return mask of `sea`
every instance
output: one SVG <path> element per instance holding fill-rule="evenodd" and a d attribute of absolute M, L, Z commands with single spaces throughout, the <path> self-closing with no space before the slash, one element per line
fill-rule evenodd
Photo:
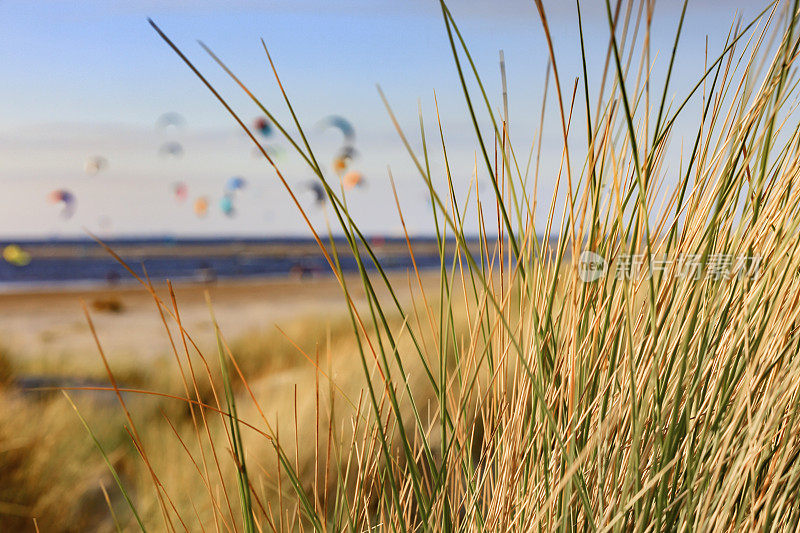
<path fill-rule="evenodd" d="M 209 282 L 224 280 L 288 276 L 307 277 L 331 276 L 331 267 L 315 240 L 303 238 L 181 238 L 167 237 L 118 238 L 103 240 L 103 245 L 91 239 L 0 240 L 0 250 L 9 250 L 0 261 L 0 291 L 13 291 L 52 286 L 102 286 L 136 282 L 129 268 L 139 276 L 148 275 L 152 281 Z M 373 237 L 368 240 L 370 247 L 386 271 L 411 269 L 413 265 L 406 238 Z M 417 267 L 421 269 L 440 267 L 439 248 L 435 237 L 412 238 L 412 248 Z M 357 272 L 357 262 L 344 238 L 324 243 L 329 253 L 335 248 L 339 251 L 340 267 L 347 272 Z M 360 254 L 367 269 L 375 270 L 373 262 L 362 245 Z"/>

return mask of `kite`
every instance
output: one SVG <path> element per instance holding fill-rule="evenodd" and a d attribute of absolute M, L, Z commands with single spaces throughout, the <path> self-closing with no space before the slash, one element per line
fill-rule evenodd
<path fill-rule="evenodd" d="M 66 219 L 69 219 L 74 213 L 76 206 L 76 201 L 73 193 L 65 189 L 58 189 L 51 192 L 48 196 L 49 202 L 56 204 L 62 204 L 61 216 Z"/>
<path fill-rule="evenodd" d="M 355 130 L 349 121 L 338 115 L 331 115 L 321 120 L 319 124 L 322 130 L 332 127 L 338 129 L 343 134 L 345 142 L 349 145 L 352 145 L 355 140 Z"/>
<path fill-rule="evenodd" d="M 365 181 L 361 172 L 353 170 L 346 173 L 342 178 L 342 184 L 345 190 L 349 190 L 357 186 L 361 187 L 365 185 Z"/>
<path fill-rule="evenodd" d="M 239 176 L 234 176 L 229 179 L 226 183 L 225 188 L 226 191 L 231 193 L 241 189 L 245 188 L 247 182 L 243 177 Z"/>
<path fill-rule="evenodd" d="M 174 141 L 170 141 L 163 144 L 159 149 L 159 154 L 163 156 L 172 156 L 177 158 L 182 156 L 184 151 L 183 146 L 179 143 Z"/>
<path fill-rule="evenodd" d="M 108 160 L 101 156 L 90 156 L 85 162 L 84 169 L 87 174 L 92 176 L 97 174 L 108 166 Z"/>
<path fill-rule="evenodd" d="M 327 198 L 324 187 L 317 181 L 310 181 L 305 184 L 307 188 L 314 193 L 315 197 L 315 203 L 320 206 L 325 205 Z"/>
<path fill-rule="evenodd" d="M 229 195 L 224 195 L 220 201 L 220 209 L 226 216 L 231 217 L 235 215 L 235 210 L 232 197 Z"/>
<path fill-rule="evenodd" d="M 157 129 L 166 129 L 170 127 L 174 127 L 176 128 L 181 127 L 185 125 L 185 119 L 179 113 L 170 111 L 163 114 L 157 119 L 156 124 Z"/>
<path fill-rule="evenodd" d="M 208 199 L 205 197 L 200 197 L 195 200 L 193 208 L 196 215 L 200 218 L 204 217 L 207 213 L 208 207 Z"/>
<path fill-rule="evenodd" d="M 266 117 L 259 117 L 254 120 L 253 125 L 254 127 L 261 135 L 266 137 L 271 135 L 272 131 L 272 125 Z"/>

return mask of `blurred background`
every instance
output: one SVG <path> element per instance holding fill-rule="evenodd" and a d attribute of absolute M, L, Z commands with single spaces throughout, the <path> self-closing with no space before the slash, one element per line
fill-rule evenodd
<path fill-rule="evenodd" d="M 89 1 L 80 2 L 3 0 L 0 4 L 0 79 L 0 238 L 4 241 L 86 237 L 86 229 L 102 237 L 244 237 L 309 236 L 301 217 L 264 159 L 254 155 L 252 144 L 208 91 L 150 27 L 146 19 L 152 17 L 232 104 L 250 126 L 262 113 L 198 45 L 198 38 L 214 50 L 280 120 L 291 123 L 260 42 L 263 37 L 315 151 L 336 181 L 330 165 L 344 141 L 337 128 L 320 128 L 320 121 L 332 115 L 342 116 L 354 127 L 356 155 L 349 167 L 363 175 L 363 184 L 347 194 L 350 211 L 365 231 L 377 235 L 399 235 L 400 227 L 386 171 L 391 167 L 411 233 L 431 236 L 433 228 L 425 187 L 393 129 L 375 86 L 380 83 L 416 149 L 420 148 L 417 106 L 425 113 L 434 177 L 443 180 L 441 149 L 435 123 L 435 90 L 457 189 L 466 193 L 476 165 L 474 137 L 437 1 L 421 0 L 402 2 L 355 0 L 327 2 L 321 0 Z M 504 49 L 508 81 L 511 140 L 524 163 L 538 130 L 547 58 L 546 47 L 534 2 L 517 0 L 489 4 L 475 0 L 459 0 L 450 3 L 483 77 L 492 105 L 502 108 L 498 52 Z M 688 14 L 680 47 L 697 53 L 682 53 L 671 85 L 679 97 L 703 72 L 707 37 L 710 54 L 719 53 L 738 12 L 747 18 L 762 8 L 750 2 L 695 0 Z M 567 106 L 575 77 L 582 75 L 574 4 L 551 1 L 545 2 Z M 315 224 L 324 230 L 325 209 L 316 205 L 314 192 L 303 185 L 314 177 L 275 131 L 263 138 Z M 560 162 L 562 140 L 555 91 L 550 87 L 542 142 L 540 196 L 550 198 Z M 604 65 L 608 26 L 604 2 L 585 2 L 583 22 L 589 57 L 589 79 L 599 80 Z M 670 50 L 682 2 L 659 2 L 652 36 L 653 50 Z M 226 185 L 232 176 L 242 176 L 247 183 L 228 203 Z M 582 105 L 575 105 L 574 124 L 584 124 Z M 540 203 L 536 216 L 543 221 L 549 206 Z M 574 129 L 573 142 L 580 143 L 585 136 L 582 129 Z M 69 193 L 70 207 L 57 194 Z M 487 178 L 478 165 L 478 181 Z"/>

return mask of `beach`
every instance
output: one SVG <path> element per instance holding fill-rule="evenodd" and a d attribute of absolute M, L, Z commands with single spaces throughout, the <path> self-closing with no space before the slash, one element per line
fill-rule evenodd
<path fill-rule="evenodd" d="M 126 366 L 140 362 L 144 364 L 160 358 L 172 357 L 171 344 L 153 297 L 144 286 L 128 284 L 114 287 L 102 286 L 22 290 L 0 293 L 0 347 L 6 351 L 16 366 L 26 374 L 61 374 L 78 377 L 83 371 L 96 376 L 102 362 L 84 311 L 84 305 L 94 325 L 101 345 L 112 366 L 116 364 Z M 320 319 L 342 316 L 346 311 L 344 296 L 337 280 L 331 275 L 304 278 L 296 277 L 220 281 L 212 284 L 180 283 L 173 287 L 183 327 L 203 351 L 216 350 L 216 341 L 210 310 L 206 300 L 208 296 L 221 331 L 226 340 L 235 340 L 248 336 L 263 335 L 299 320 Z M 356 275 L 345 277 L 353 288 L 353 298 L 357 305 L 364 294 Z M 155 285 L 156 294 L 165 302 L 170 303 L 169 292 L 165 282 Z M 407 287 L 406 273 L 396 272 L 390 277 Z M 174 320 L 167 318 L 174 341 L 179 342 Z"/>

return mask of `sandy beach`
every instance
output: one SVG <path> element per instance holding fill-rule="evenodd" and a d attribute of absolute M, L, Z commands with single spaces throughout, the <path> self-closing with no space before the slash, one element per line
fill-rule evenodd
<path fill-rule="evenodd" d="M 100 364 L 100 358 L 83 309 L 84 303 L 89 312 L 104 350 L 110 361 L 128 365 L 135 361 L 149 361 L 171 355 L 170 341 L 153 298 L 141 285 L 88 288 L 68 288 L 0 293 L 0 345 L 19 366 L 33 373 L 55 372 L 70 374 L 80 373 L 83 368 Z M 215 349 L 216 343 L 206 296 L 210 297 L 217 320 L 226 339 L 234 340 L 245 335 L 259 334 L 302 318 L 341 316 L 346 310 L 340 285 L 332 276 L 305 278 L 285 278 L 219 282 L 212 284 L 183 283 L 174 287 L 182 324 L 202 349 Z M 166 284 L 156 285 L 156 293 L 166 301 L 170 301 Z M 352 277 L 355 302 L 362 296 L 357 280 Z M 394 278 L 404 278 L 399 286 L 407 286 L 406 274 L 395 273 Z M 173 335 L 177 330 L 173 319 L 168 319 Z"/>

